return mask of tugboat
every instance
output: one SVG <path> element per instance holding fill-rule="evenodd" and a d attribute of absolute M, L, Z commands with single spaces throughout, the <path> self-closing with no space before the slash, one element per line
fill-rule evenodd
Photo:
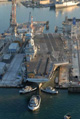
<path fill-rule="evenodd" d="M 50 86 L 44 89 L 42 87 L 41 90 L 42 91 L 46 93 L 54 94 L 58 94 L 58 91 L 57 91 Z"/>
<path fill-rule="evenodd" d="M 23 89 L 18 92 L 21 94 L 23 94 L 31 92 L 36 90 L 37 88 L 38 87 L 33 88 L 30 86 L 26 86 L 25 88 L 21 88 Z"/>
<path fill-rule="evenodd" d="M 65 114 L 64 119 L 71 119 L 71 115 L 66 115 Z"/>
<path fill-rule="evenodd" d="M 33 95 L 30 100 L 28 106 L 29 109 L 33 111 L 37 110 L 40 106 L 41 101 L 41 97 L 38 95 Z"/>

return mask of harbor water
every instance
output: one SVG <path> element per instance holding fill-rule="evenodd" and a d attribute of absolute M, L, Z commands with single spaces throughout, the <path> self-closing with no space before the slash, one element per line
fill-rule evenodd
<path fill-rule="evenodd" d="M 66 114 L 70 114 L 72 117 L 72 119 L 79 119 L 80 117 L 80 94 L 69 94 L 67 90 L 59 90 L 59 94 L 57 95 L 52 95 L 46 94 L 40 91 L 40 90 L 29 94 L 21 95 L 19 93 L 19 89 L 5 88 L 0 88 L 0 119 L 63 119 L 63 116 Z M 54 27 L 57 26 L 62 27 L 62 21 L 64 20 L 65 16 L 72 18 L 74 17 L 79 18 L 79 15 L 80 7 L 72 7 L 61 9 L 55 10 L 52 8 L 27 8 L 21 5 L 22 4 L 17 4 L 17 21 L 18 23 L 22 23 L 28 21 L 29 17 L 29 12 L 31 12 L 34 21 L 49 21 L 49 30 L 45 30 L 43 31 L 47 33 L 50 32 L 54 32 Z M 11 7 L 11 3 L 0 3 L 0 33 L 2 33 L 9 27 L 10 19 Z M 41 103 L 40 108 L 36 111 L 33 112 L 28 109 L 28 103 L 31 96 L 35 94 L 40 94 L 41 98 Z"/>
<path fill-rule="evenodd" d="M 73 18 L 75 16 L 76 18 L 80 18 L 79 17 L 80 6 L 68 7 L 69 8 L 56 9 L 56 10 L 53 8 L 47 7 L 49 8 L 27 8 L 22 5 L 19 2 L 17 5 L 17 15 L 16 13 L 17 17 L 17 22 L 20 23 L 26 22 L 29 21 L 29 12 L 31 12 L 31 14 L 33 17 L 33 21 L 49 21 L 49 30 L 46 31 L 45 29 L 44 32 L 54 32 L 55 26 L 63 27 L 62 26 L 62 22 L 65 18 L 67 16 L 71 18 Z M 0 3 L 0 33 L 2 33 L 9 27 L 10 21 L 11 8 L 11 4 L 10 2 L 8 3 Z"/>
<path fill-rule="evenodd" d="M 3 119 L 27 119 L 25 118 L 34 119 L 63 119 L 63 116 L 66 114 L 71 114 L 72 118 L 73 119 L 77 119 L 75 118 L 79 119 L 80 115 L 80 94 L 68 94 L 67 90 L 59 90 L 59 94 L 57 95 L 52 95 L 44 93 L 39 91 L 39 93 L 41 97 L 41 103 L 40 108 L 36 111 L 33 112 L 28 109 L 28 103 L 31 96 L 35 94 L 38 94 L 38 90 L 36 93 L 36 91 L 32 93 L 28 94 L 22 95 L 19 94 L 19 89 L 0 89 L 0 118 Z"/>

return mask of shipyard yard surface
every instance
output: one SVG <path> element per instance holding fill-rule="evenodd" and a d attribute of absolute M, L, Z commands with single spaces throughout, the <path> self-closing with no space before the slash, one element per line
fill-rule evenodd
<path fill-rule="evenodd" d="M 23 96 L 18 94 L 19 90 L 20 89 L 6 89 L 0 88 L 1 99 L 0 100 L 0 115 L 1 119 L 6 119 L 4 118 L 13 119 L 27 119 L 25 118 L 34 119 L 56 119 L 63 118 L 64 115 L 69 113 L 72 117 L 74 119 L 76 118 L 79 119 L 80 115 L 79 107 L 80 108 L 79 102 L 80 98 L 79 94 L 68 94 L 68 91 L 66 90 L 59 90 L 59 94 L 54 96 L 45 94 L 39 91 L 34 92 L 28 95 L 28 94 Z M 31 11 L 35 22 L 36 21 L 44 21 L 49 20 L 50 24 L 50 28 L 48 31 L 44 30 L 45 33 L 43 34 L 41 39 L 43 40 L 41 43 L 42 48 L 41 46 L 42 52 L 44 46 L 46 47 L 45 52 L 46 54 L 48 51 L 48 50 L 50 51 L 54 48 L 57 53 L 59 54 L 59 52 L 61 50 L 62 55 L 65 52 L 62 47 L 62 50 L 61 48 L 63 45 L 62 46 L 59 43 L 63 44 L 62 43 L 62 42 L 61 38 L 59 38 L 60 42 L 56 42 L 56 37 L 59 37 L 55 33 L 55 38 L 54 35 L 53 37 L 54 33 L 53 33 L 55 25 L 62 27 L 62 21 L 64 21 L 65 15 L 66 13 L 70 18 L 75 16 L 76 17 L 78 18 L 78 14 L 76 14 L 80 9 L 79 7 L 72 7 L 68 9 L 58 10 L 54 11 L 54 9 L 47 8 L 37 9 L 26 8 L 22 6 L 18 5 L 17 8 L 17 20 L 19 23 L 26 22 L 26 19 L 28 19 L 29 13 Z M 0 4 L 0 13 L 1 15 L 0 20 L 1 18 L 0 27 L 1 27 L 0 30 L 1 33 L 9 27 L 9 21 L 10 15 L 11 5 L 10 3 L 8 4 Z M 42 100 L 40 108 L 35 112 L 34 113 L 29 111 L 27 105 L 28 107 L 28 101 L 33 94 L 40 94 Z M 53 56 L 52 58 L 52 53 L 51 55 L 50 52 L 47 54 L 50 55 L 52 61 L 57 62 L 65 60 L 65 54 L 64 57 L 56 57 L 56 60 Z M 37 38 L 39 39 L 39 35 L 38 37 L 36 35 L 35 39 L 35 43 L 39 43 L 40 45 L 40 41 L 41 40 L 37 41 Z M 54 44 L 51 43 L 53 42 L 51 39 L 52 37 L 54 41 Z M 59 50 L 58 47 L 59 44 L 61 47 L 59 47 L 61 49 Z M 5 14 L 1 14 L 1 11 L 5 12 L 3 13 Z M 49 43 L 50 45 L 52 47 L 49 47 Z M 48 115 L 46 115 L 47 113 L 48 111 Z M 47 12 L 46 13 L 46 14 L 43 13 Z M 22 12 L 22 17 L 21 15 Z M 52 20 L 51 18 L 52 15 Z M 38 15 L 39 13 L 39 17 Z M 6 16 L 7 14 L 7 18 Z M 57 56 L 59 56 L 58 54 Z M 5 116 L 4 114 L 5 112 Z M 46 33 L 48 34 L 45 34 Z"/>

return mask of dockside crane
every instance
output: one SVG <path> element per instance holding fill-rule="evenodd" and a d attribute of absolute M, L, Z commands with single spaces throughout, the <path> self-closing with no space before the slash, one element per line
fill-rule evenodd
<path fill-rule="evenodd" d="M 16 0 L 12 0 L 12 9 L 10 17 L 10 26 L 12 30 L 11 29 L 12 33 L 12 34 L 16 34 L 17 27 L 16 16 Z"/>
<path fill-rule="evenodd" d="M 30 27 L 31 25 L 31 12 L 29 12 L 29 16 L 27 28 L 30 30 L 28 30 L 30 33 L 31 29 Z"/>

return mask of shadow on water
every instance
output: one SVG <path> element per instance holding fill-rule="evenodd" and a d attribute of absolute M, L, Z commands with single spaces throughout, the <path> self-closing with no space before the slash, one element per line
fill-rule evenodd
<path fill-rule="evenodd" d="M 49 11 L 50 10 L 51 11 L 55 11 L 55 7 L 50 7 Z"/>

